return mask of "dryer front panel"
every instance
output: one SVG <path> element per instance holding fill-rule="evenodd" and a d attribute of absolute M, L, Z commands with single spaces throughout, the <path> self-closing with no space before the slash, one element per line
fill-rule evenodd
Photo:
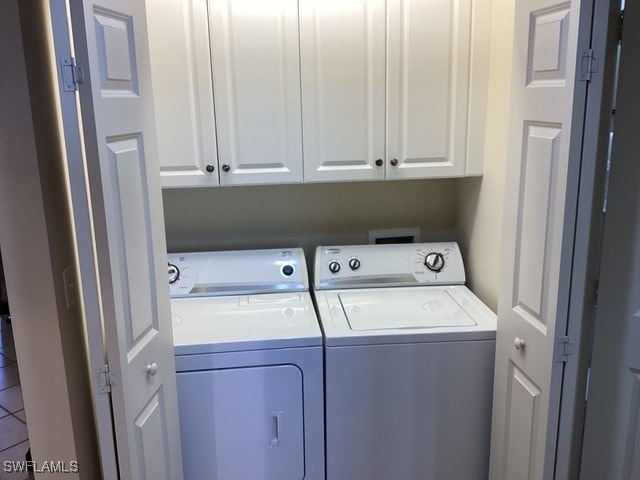
<path fill-rule="evenodd" d="M 185 479 L 214 478 L 218 480 L 300 480 L 305 477 L 304 448 L 303 394 L 302 375 L 300 369 L 293 365 L 270 366 L 177 373 L 180 421 Z"/>

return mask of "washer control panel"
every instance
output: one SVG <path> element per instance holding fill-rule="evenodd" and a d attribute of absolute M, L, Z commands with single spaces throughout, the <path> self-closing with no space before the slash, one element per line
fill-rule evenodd
<path fill-rule="evenodd" d="M 427 285 L 459 285 L 465 283 L 464 265 L 458 245 L 454 242 L 398 244 L 320 247 L 316 248 L 314 284 L 316 289 L 386 287 L 391 286 Z"/>
<path fill-rule="evenodd" d="M 167 271 L 171 298 L 193 296 L 214 296 L 296 291 L 308 291 L 309 284 L 304 253 L 300 248 L 282 249 L 184 253 L 168 254 Z"/>

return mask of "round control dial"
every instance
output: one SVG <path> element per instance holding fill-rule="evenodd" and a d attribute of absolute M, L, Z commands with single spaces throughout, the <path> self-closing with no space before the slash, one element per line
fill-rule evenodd
<path fill-rule="evenodd" d="M 432 252 L 427 254 L 425 258 L 424 264 L 430 271 L 435 272 L 440 272 L 443 268 L 445 263 L 444 258 L 442 254 L 438 252 Z"/>
<path fill-rule="evenodd" d="M 331 273 L 336 274 L 340 271 L 341 267 L 340 263 L 337 261 L 331 261 L 328 266 Z"/>
<path fill-rule="evenodd" d="M 354 271 L 359 269 L 361 265 L 361 261 L 357 258 L 354 257 L 349 260 L 348 264 L 352 271 L 353 269 Z"/>
<path fill-rule="evenodd" d="M 180 272 L 177 266 L 171 263 L 168 263 L 168 279 L 170 284 L 174 283 L 178 280 L 180 276 Z"/>

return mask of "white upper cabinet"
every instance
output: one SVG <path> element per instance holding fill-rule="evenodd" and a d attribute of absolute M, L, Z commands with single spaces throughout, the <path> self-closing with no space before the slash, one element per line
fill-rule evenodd
<path fill-rule="evenodd" d="M 207 0 L 155 0 L 147 2 L 148 30 L 150 45 L 150 54 L 160 167 L 163 187 L 202 186 L 218 186 L 217 153 L 213 109 L 213 93 L 211 79 L 211 64 L 209 46 L 209 29 L 207 15 Z"/>
<path fill-rule="evenodd" d="M 467 139 L 467 125 L 469 90 L 471 22 L 471 0 L 388 0 L 387 75 L 387 153 L 386 174 L 388 179 L 460 176 L 465 175 Z"/>
<path fill-rule="evenodd" d="M 384 179 L 385 135 L 385 42 L 386 16 L 384 0 L 300 0 L 301 45 L 300 50 L 302 82 L 305 181 L 310 182 Z"/>
<path fill-rule="evenodd" d="M 303 181 L 298 9 L 298 0 L 210 0 L 211 47 L 213 66 L 213 79 L 220 173 L 220 184 L 225 185 L 282 183 L 298 183 Z"/>
<path fill-rule="evenodd" d="M 450 177 L 482 174 L 484 151 L 491 11 L 490 0 L 148 0 L 153 83 L 163 187 L 347 181 Z"/>

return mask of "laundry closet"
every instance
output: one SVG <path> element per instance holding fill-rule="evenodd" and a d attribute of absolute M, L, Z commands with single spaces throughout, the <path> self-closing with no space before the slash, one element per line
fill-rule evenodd
<path fill-rule="evenodd" d="M 484 271 L 478 279 L 486 300 L 496 309 L 503 172 L 502 159 L 487 155 L 487 135 L 507 121 L 505 96 L 488 83 L 491 76 L 509 75 L 509 61 L 490 71 L 491 46 L 508 35 L 499 22 L 492 34 L 492 4 L 485 1 L 273 1 L 191 0 L 148 4 L 151 61 L 172 295 L 172 306 L 184 468 L 187 476 L 197 478 L 210 469 L 229 479 L 252 464 L 251 478 L 298 478 L 303 464 L 309 479 L 326 478 L 314 441 L 322 440 L 327 479 L 364 478 L 386 471 L 405 477 L 455 475 L 481 479 L 488 473 L 495 318 L 477 299 L 452 300 L 455 290 L 427 290 L 415 294 L 417 324 L 408 325 L 365 348 L 357 338 L 353 353 L 332 353 L 350 348 L 330 349 L 325 338 L 324 387 L 304 392 L 305 404 L 323 397 L 324 416 L 313 405 L 302 410 L 270 397 L 280 390 L 295 398 L 299 393 L 265 372 L 273 368 L 265 352 L 257 363 L 213 360 L 245 345 L 247 333 L 229 323 L 260 314 L 241 305 L 215 314 L 228 270 L 236 294 L 277 292 L 288 285 L 259 288 L 243 265 L 212 259 L 200 266 L 189 252 L 232 251 L 253 261 L 256 275 L 269 265 L 251 249 L 276 249 L 304 248 L 311 278 L 319 264 L 317 246 L 377 243 L 377 235 L 405 242 L 408 230 L 414 242 L 460 242 L 465 254 L 478 255 Z M 455 244 L 420 244 L 414 249 L 400 249 L 393 256 L 427 248 L 445 248 L 448 263 L 441 277 L 464 285 L 465 273 Z M 367 274 L 383 280 L 371 270 L 387 251 L 354 250 L 351 271 L 366 286 Z M 297 317 L 278 319 L 278 308 L 297 309 L 297 297 L 259 308 L 272 321 L 294 325 Z M 499 189 L 483 196 L 493 198 L 484 232 L 476 224 L 482 212 L 483 174 Z M 212 358 L 199 366 L 181 354 L 186 347 Z M 296 424 L 306 432 L 304 450 L 292 445 Z M 418 326 L 425 322 L 460 323 L 451 330 Z M 414 393 L 389 402 L 376 401 L 399 389 Z M 309 367 L 299 363 L 297 352 L 290 359 L 310 382 Z M 455 457 L 454 444 L 468 445 L 465 460 Z M 376 333 L 392 319 L 382 316 L 369 333 Z M 492 243 L 490 250 L 475 254 L 472 244 Z M 475 263 L 466 258 L 467 278 L 474 279 Z M 290 425 L 280 446 L 277 424 Z M 409 453 L 418 443 L 428 450 L 414 457 Z M 258 383 L 264 389 L 250 394 L 255 402 L 242 400 Z M 260 345 L 268 350 L 273 335 L 266 333 Z M 433 320 L 422 319 L 421 309 L 432 309 Z M 379 296 L 374 290 L 355 313 Z M 276 270 L 268 285 L 284 281 Z M 185 334 L 200 325 L 189 335 L 195 343 L 183 345 Z M 326 434 L 312 433 L 321 419 Z M 243 423 L 242 433 L 224 426 Z M 388 373 L 373 367 L 384 359 Z M 491 117 L 502 103 L 504 116 Z M 257 420 L 268 413 L 272 426 Z M 293 335 L 296 330 L 280 328 L 283 336 Z M 350 294 L 342 292 L 335 310 Z M 385 308 L 404 308 L 396 301 Z M 208 290 L 213 297 L 197 299 Z M 384 290 L 392 298 L 402 293 Z M 351 443 L 360 445 L 348 455 Z"/>
<path fill-rule="evenodd" d="M 592 15 L 602 21 L 603 7 L 580 2 L 488 0 L 273 0 L 87 0 L 51 3 L 58 86 L 85 309 L 91 378 L 103 466 L 143 478 L 180 478 L 176 376 L 206 369 L 206 376 L 234 385 L 237 379 L 221 369 L 246 369 L 246 382 L 262 381 L 252 363 L 262 352 L 207 351 L 193 347 L 204 339 L 190 332 L 174 338 L 169 294 L 181 290 L 180 278 L 196 279 L 187 295 L 225 292 L 221 276 L 243 272 L 246 288 L 227 304 L 293 315 L 294 310 L 256 297 L 277 294 L 279 304 L 316 294 L 325 298 L 326 307 L 303 310 L 329 318 L 342 308 L 358 313 L 371 292 L 344 293 L 337 290 L 360 276 L 372 281 L 358 285 L 364 290 L 383 277 L 367 269 L 383 246 L 403 267 L 385 272 L 402 289 L 431 278 L 440 290 L 406 309 L 414 319 L 442 305 L 466 305 L 453 315 L 477 342 L 494 342 L 495 312 L 501 312 L 494 349 L 478 348 L 482 373 L 466 370 L 463 355 L 445 345 L 448 370 L 435 382 L 458 394 L 457 377 L 478 380 L 485 394 L 481 417 L 485 454 L 470 454 L 492 478 L 540 478 L 559 468 L 554 455 L 572 440 L 573 424 L 550 429 L 558 422 L 560 394 L 580 396 L 574 360 L 566 392 L 561 379 L 574 345 L 565 323 L 570 299 L 564 285 L 577 285 L 571 263 L 588 257 L 588 249 L 573 243 L 577 223 L 592 206 L 577 203 L 580 182 L 595 176 L 575 148 L 586 127 L 574 105 L 586 104 L 588 84 L 601 93 L 594 54 L 590 52 Z M 310 344 L 288 343 L 295 362 L 306 363 L 298 349 L 313 348 L 312 367 L 283 369 L 283 383 L 300 390 L 302 372 L 317 372 L 332 347 L 332 371 L 340 373 L 341 347 L 359 355 L 359 340 L 347 344 L 342 330 L 330 338 L 314 327 Z M 252 283 L 252 267 L 242 257 L 236 267 L 212 269 L 209 253 L 223 257 L 251 249 L 276 266 L 277 282 Z M 286 443 L 287 415 L 275 407 L 268 415 L 256 414 L 271 449 Z M 322 412 L 329 395 L 346 392 L 344 376 L 316 397 L 308 390 L 292 404 Z M 415 347 L 422 361 L 405 361 L 388 377 L 395 381 L 419 363 L 438 363 L 444 356 Z M 366 319 L 360 316 L 358 326 L 373 359 L 391 343 L 371 340 Z M 195 375 L 191 387 L 187 410 L 207 409 L 195 394 L 204 375 Z M 358 359 L 356 376 L 365 380 L 374 362 Z M 448 437 L 447 462 L 456 463 L 456 436 Z M 193 415 L 189 424 L 198 434 L 215 436 Z M 278 337 L 258 346 L 278 358 Z M 379 326 L 388 304 L 370 308 Z M 330 435 L 344 425 L 338 415 L 324 433 Z M 200 263 L 210 270 L 199 279 L 190 275 Z M 435 389 L 423 381 L 419 394 L 427 398 Z M 398 331 L 396 338 L 413 345 L 408 332 Z M 315 458 L 314 468 L 321 479 L 324 460 Z M 442 343 L 464 341 L 446 331 Z M 303 437 L 298 421 L 294 457 Z M 404 395 L 400 410 L 418 396 Z M 370 245 L 410 241 L 421 245 Z M 397 297 L 414 302 L 414 291 Z M 296 460 L 296 472 L 305 472 L 305 464 Z M 436 407 L 429 421 L 439 426 Z M 242 401 L 253 406 L 249 389 Z M 472 309 L 483 322 L 468 318 Z M 370 421 L 359 422 L 365 435 Z M 233 394 L 223 398 L 234 408 Z M 314 429 L 323 430 L 316 415 Z M 582 308 L 582 298 L 570 300 Z"/>

